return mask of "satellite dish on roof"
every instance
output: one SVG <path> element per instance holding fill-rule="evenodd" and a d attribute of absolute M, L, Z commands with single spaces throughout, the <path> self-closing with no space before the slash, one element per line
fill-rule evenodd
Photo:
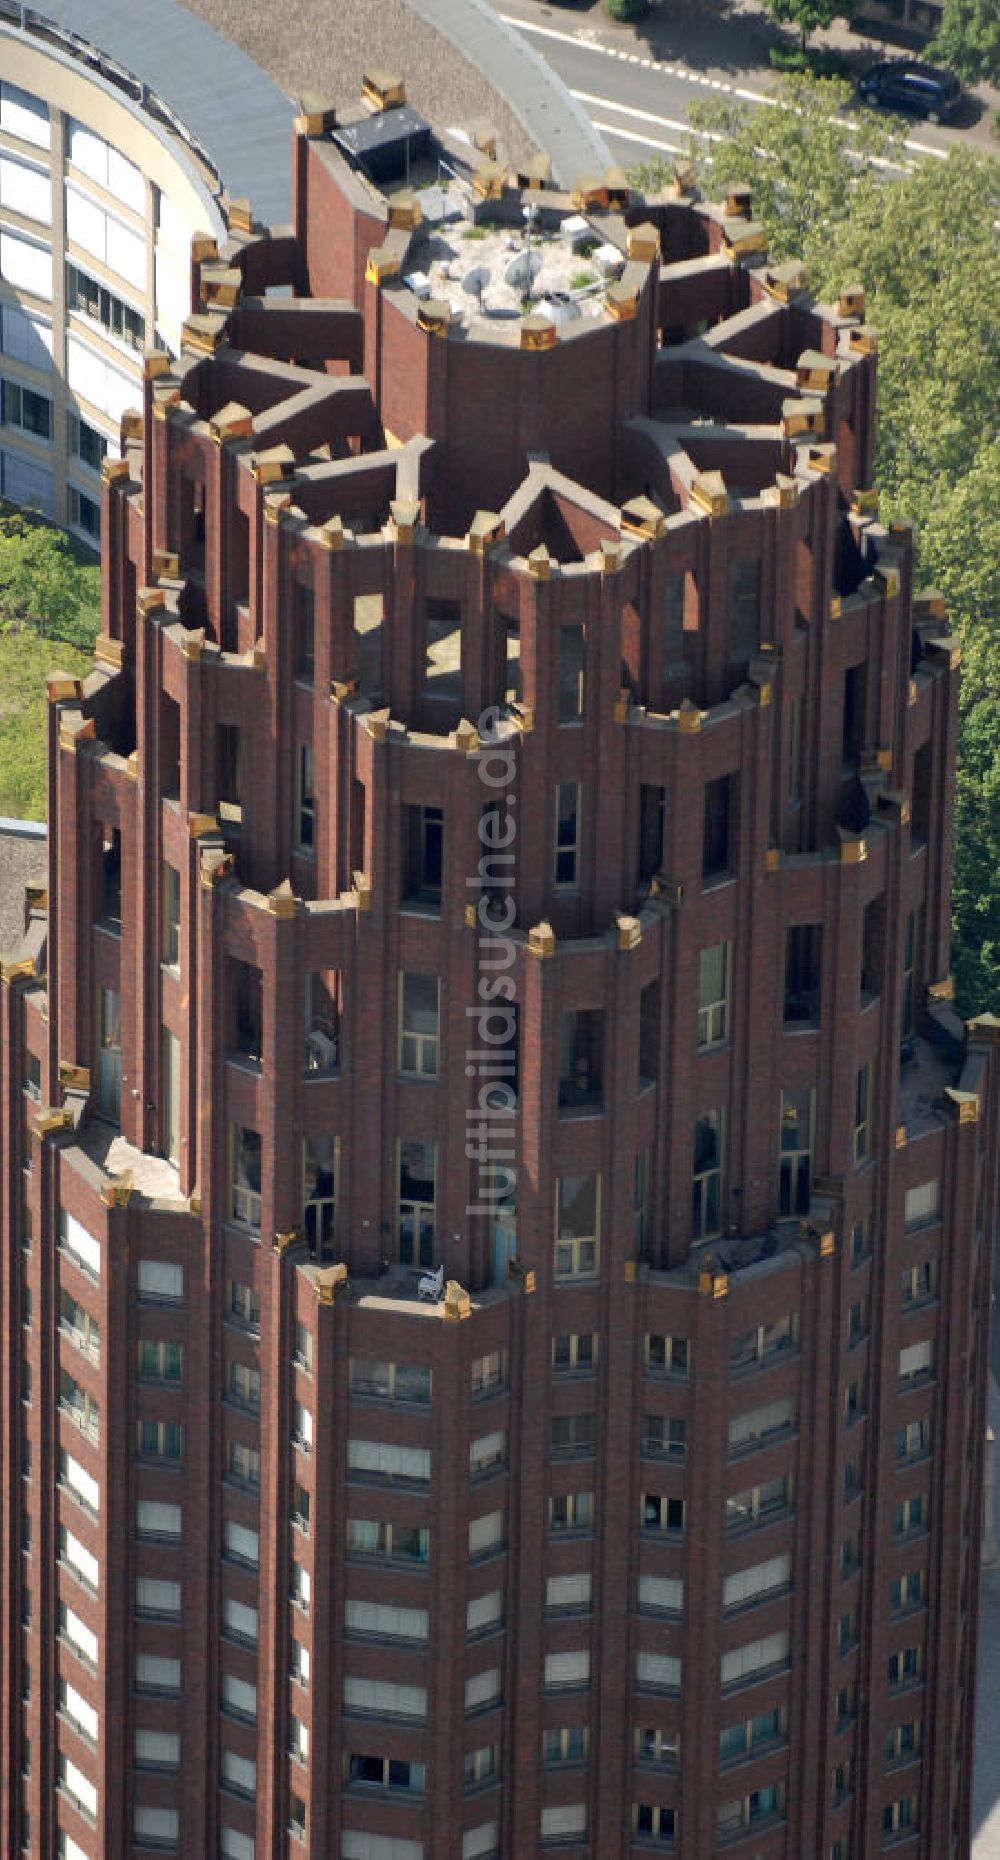
<path fill-rule="evenodd" d="M 491 278 L 490 268 L 482 263 L 472 267 L 467 271 L 462 279 L 462 289 L 466 294 L 476 297 L 481 305 L 483 294 Z"/>
<path fill-rule="evenodd" d="M 542 257 L 536 252 L 524 250 L 515 257 L 505 268 L 505 281 L 511 288 L 528 290 L 542 268 Z"/>

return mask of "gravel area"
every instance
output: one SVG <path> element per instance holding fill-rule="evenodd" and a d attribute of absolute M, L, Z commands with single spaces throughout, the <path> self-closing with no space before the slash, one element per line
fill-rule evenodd
<path fill-rule="evenodd" d="M 0 826 L 0 955 L 9 956 L 20 944 L 24 931 L 24 890 L 28 883 L 37 880 L 45 882 L 47 875 L 47 858 L 46 841 L 42 838 L 28 837 Z"/>
<path fill-rule="evenodd" d="M 233 40 L 294 98 L 309 90 L 327 94 L 346 117 L 359 114 L 362 72 L 375 66 L 397 71 L 406 78 L 408 101 L 440 127 L 462 126 L 479 119 L 489 120 L 513 160 L 525 159 L 535 150 L 515 116 L 490 83 L 445 40 L 399 0 L 337 0 L 331 7 L 318 0 L 286 0 L 278 7 L 265 0 L 185 0 L 190 10 Z"/>

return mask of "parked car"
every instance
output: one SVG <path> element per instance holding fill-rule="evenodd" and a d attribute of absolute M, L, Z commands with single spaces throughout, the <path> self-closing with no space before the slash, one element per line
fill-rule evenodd
<path fill-rule="evenodd" d="M 913 60 L 882 61 L 870 68 L 858 82 L 859 95 L 865 103 L 922 117 L 932 124 L 947 121 L 952 117 L 962 99 L 962 88 L 959 80 L 953 73 Z"/>

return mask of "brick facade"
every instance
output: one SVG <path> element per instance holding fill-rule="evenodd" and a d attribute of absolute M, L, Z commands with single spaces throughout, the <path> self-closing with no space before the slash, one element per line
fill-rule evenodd
<path fill-rule="evenodd" d="M 742 203 L 590 199 L 595 235 L 631 254 L 605 309 L 540 350 L 452 326 L 442 335 L 400 280 L 369 282 L 368 253 L 387 237 L 388 208 L 304 122 L 294 145 L 295 229 L 194 246 L 202 303 L 179 357 L 147 356 L 144 405 L 104 486 L 105 610 L 93 675 L 49 688 L 50 882 L 3 977 L 3 1746 L 10 1754 L 0 1854 L 112 1860 L 172 1845 L 184 1855 L 414 1860 L 745 1853 L 757 1860 L 870 1860 L 890 1841 L 923 1860 L 967 1853 L 985 1372 L 996 1183 L 996 1030 L 988 1017 L 963 1028 L 951 1005 L 948 942 L 958 657 L 936 595 L 913 591 L 910 533 L 874 514 L 875 343 L 856 292 L 821 307 L 793 268 L 769 268 Z M 508 1132 L 517 1195 L 491 1209 L 478 1148 L 498 1156 Z M 417 1278 L 442 1266 L 447 1296 L 420 1300 Z M 489 211 L 521 223 L 512 188 Z M 573 203 L 539 195 L 553 225 Z"/>

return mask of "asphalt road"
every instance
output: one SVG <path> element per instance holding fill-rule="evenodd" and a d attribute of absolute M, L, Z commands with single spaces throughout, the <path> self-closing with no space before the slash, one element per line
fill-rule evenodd
<path fill-rule="evenodd" d="M 604 136 L 614 160 L 630 165 L 654 155 L 669 158 L 687 150 L 688 112 L 694 99 L 733 97 L 761 107 L 768 102 L 761 73 L 740 75 L 724 69 L 695 69 L 681 61 L 658 60 L 643 43 L 612 28 L 595 27 L 588 13 L 582 20 L 571 11 L 539 4 L 537 0 L 494 0 L 501 17 L 519 28 L 561 77 Z M 962 132 L 918 123 L 913 126 L 905 144 L 908 154 L 944 157 L 949 147 L 963 140 Z"/>

